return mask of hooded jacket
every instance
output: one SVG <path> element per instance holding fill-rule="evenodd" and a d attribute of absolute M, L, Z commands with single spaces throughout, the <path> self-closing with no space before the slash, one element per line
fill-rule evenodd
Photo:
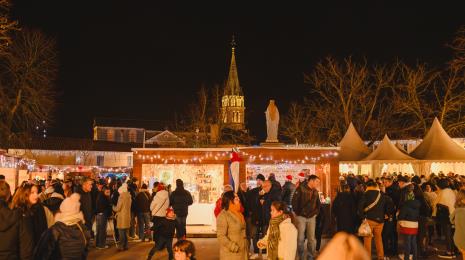
<path fill-rule="evenodd" d="M 24 221 L 24 218 L 18 209 L 13 210 L 9 209 L 6 202 L 0 199 L 0 259 L 6 259 L 10 260 L 21 259 L 32 259 L 32 255 L 34 246 L 32 235 L 32 227 L 28 226 L 27 221 Z"/>

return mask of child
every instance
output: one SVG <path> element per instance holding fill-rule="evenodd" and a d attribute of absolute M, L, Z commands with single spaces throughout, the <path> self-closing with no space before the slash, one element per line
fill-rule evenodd
<path fill-rule="evenodd" d="M 168 251 L 170 260 L 174 259 L 172 247 L 172 242 L 175 230 L 176 222 L 176 216 L 172 208 L 168 208 L 166 211 L 166 217 L 155 223 L 154 229 L 155 231 L 154 235 L 155 243 L 154 247 L 150 251 L 147 260 L 150 260 L 157 250 L 158 251 L 163 250 L 165 247 Z"/>
<path fill-rule="evenodd" d="M 175 260 L 195 260 L 195 249 L 194 245 L 191 241 L 187 240 L 178 240 L 173 247 Z"/>

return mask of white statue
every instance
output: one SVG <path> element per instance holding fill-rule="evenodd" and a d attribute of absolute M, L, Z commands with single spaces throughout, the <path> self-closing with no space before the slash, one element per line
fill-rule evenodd
<path fill-rule="evenodd" d="M 279 112 L 274 100 L 270 100 L 269 104 L 266 111 L 265 110 L 267 129 L 267 137 L 266 142 L 272 142 L 270 143 L 276 142 L 274 143 L 278 142 L 278 134 L 279 116 Z"/>

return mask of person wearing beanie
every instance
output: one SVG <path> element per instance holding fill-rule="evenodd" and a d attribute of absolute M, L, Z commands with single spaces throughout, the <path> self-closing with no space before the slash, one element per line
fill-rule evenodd
<path fill-rule="evenodd" d="M 130 226 L 131 218 L 131 196 L 128 191 L 128 187 L 127 183 L 123 183 L 118 189 L 119 195 L 117 205 L 113 206 L 113 210 L 116 214 L 116 220 L 119 237 L 120 247 L 118 248 L 120 251 L 124 250 L 128 250 L 128 234 Z"/>
<path fill-rule="evenodd" d="M 282 201 L 284 201 L 289 208 L 289 210 L 292 210 L 292 204 L 291 206 L 292 198 L 296 189 L 296 186 L 293 182 L 292 184 L 293 176 L 291 175 L 287 175 L 285 184 L 283 186 L 282 197 Z"/>
<path fill-rule="evenodd" d="M 90 232 L 84 224 L 84 216 L 80 208 L 80 195 L 75 193 L 63 201 L 60 206 L 60 210 L 55 217 L 56 223 L 47 230 L 41 237 L 34 251 L 34 259 L 86 259 L 88 254 L 88 248 L 90 237 Z"/>
<path fill-rule="evenodd" d="M 181 179 L 176 179 L 176 189 L 171 193 L 169 201 L 171 206 L 172 206 L 176 215 L 177 224 L 176 231 L 176 236 L 178 239 L 185 238 L 186 234 L 186 221 L 188 213 L 188 206 L 193 205 L 193 200 L 190 192 L 184 189 L 183 182 Z"/>
<path fill-rule="evenodd" d="M 418 227 L 419 229 L 420 208 L 421 204 L 419 200 L 415 198 L 414 189 L 414 185 L 408 185 L 406 188 L 406 192 L 402 206 L 399 211 L 398 219 L 399 229 L 399 235 L 402 236 L 402 241 L 404 241 L 403 252 L 403 259 L 409 259 L 409 256 L 412 255 L 414 260 L 418 259 L 417 241 Z"/>
<path fill-rule="evenodd" d="M 143 242 L 145 241 L 145 238 L 148 234 L 150 230 L 150 219 L 151 214 L 150 207 L 151 198 L 149 193 L 147 190 L 147 184 L 142 184 L 138 194 L 136 196 L 135 200 L 136 204 L 137 218 L 139 235 L 139 239 Z M 146 239 L 150 240 L 150 236 Z"/>
<path fill-rule="evenodd" d="M 174 256 L 172 248 L 173 243 L 172 242 L 176 226 L 177 226 L 176 216 L 172 208 L 167 208 L 165 211 L 165 217 L 158 222 L 155 227 L 156 233 L 155 231 L 154 238 L 155 244 L 150 251 L 147 258 L 148 260 L 152 259 L 152 258 L 156 251 L 160 251 L 166 248 L 168 251 L 170 260 L 174 259 Z"/>

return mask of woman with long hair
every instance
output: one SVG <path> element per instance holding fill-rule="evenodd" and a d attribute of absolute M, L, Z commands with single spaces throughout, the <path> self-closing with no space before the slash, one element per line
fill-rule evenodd
<path fill-rule="evenodd" d="M 228 191 L 223 194 L 222 199 L 222 210 L 217 218 L 217 235 L 220 246 L 220 259 L 231 260 L 243 260 L 247 259 L 247 253 L 248 249 L 246 235 L 246 226 L 244 217 L 240 211 L 241 206 L 239 197 L 232 191 Z"/>
<path fill-rule="evenodd" d="M 297 237 L 298 233 L 296 228 L 292 222 L 292 214 L 288 210 L 286 203 L 281 201 L 274 201 L 271 205 L 271 218 L 268 230 L 264 238 L 261 239 L 257 244 L 259 248 L 267 248 L 267 259 L 272 260 L 294 260 L 296 255 L 297 247 Z"/>
<path fill-rule="evenodd" d="M 46 231 L 48 227 L 52 225 L 53 219 L 51 212 L 42 205 L 39 201 L 39 191 L 38 186 L 31 184 L 27 182 L 23 182 L 21 186 L 17 189 L 10 204 L 10 209 L 19 209 L 21 213 L 25 218 L 26 225 L 30 225 L 31 230 L 34 243 L 38 242 L 42 233 Z"/>

